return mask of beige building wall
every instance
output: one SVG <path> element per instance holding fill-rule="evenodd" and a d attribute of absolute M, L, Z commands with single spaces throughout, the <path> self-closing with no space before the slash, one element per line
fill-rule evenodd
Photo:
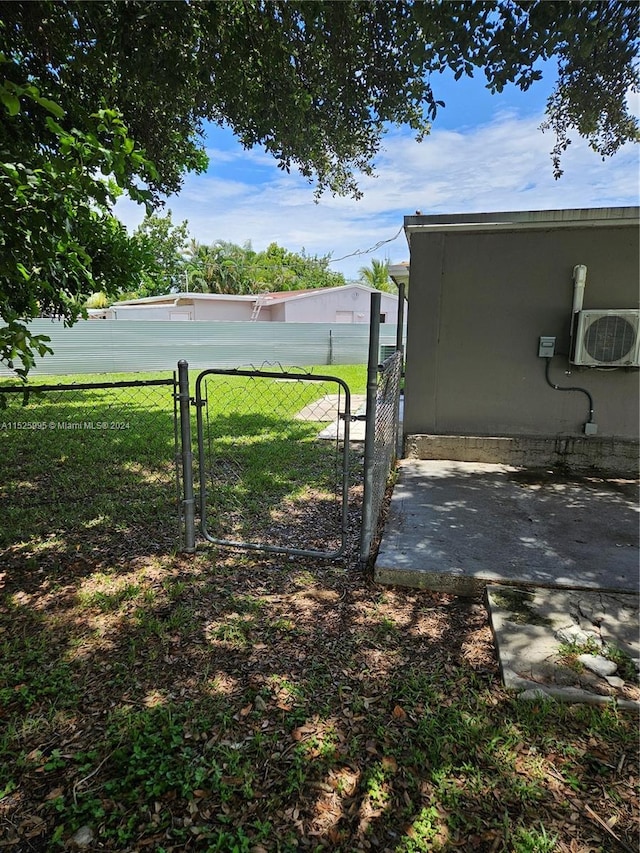
<path fill-rule="evenodd" d="M 194 319 L 197 321 L 250 321 L 253 309 L 253 301 L 229 300 L 206 300 L 194 298 L 192 302 L 195 314 Z"/>
<path fill-rule="evenodd" d="M 639 374 L 637 369 L 606 370 L 574 367 L 567 359 L 573 295 L 573 267 L 584 263 L 588 269 L 583 308 L 606 309 L 638 308 L 640 262 L 637 213 L 627 224 L 591 223 L 488 229 L 457 227 L 435 231 L 415 229 L 410 235 L 411 256 L 404 424 L 405 435 L 418 434 L 501 436 L 540 436 L 581 435 L 588 416 L 588 399 L 583 393 L 554 391 L 545 381 L 545 360 L 538 357 L 539 336 L 556 336 L 556 355 L 551 364 L 551 379 L 558 385 L 582 386 L 593 395 L 598 435 L 637 439 L 639 430 Z"/>
<path fill-rule="evenodd" d="M 347 286 L 343 288 L 328 289 L 284 300 L 273 307 L 273 319 L 282 322 L 369 324 L 371 292 L 364 288 Z M 397 297 L 383 293 L 381 297 L 381 311 L 387 324 L 395 324 L 397 320 Z"/>

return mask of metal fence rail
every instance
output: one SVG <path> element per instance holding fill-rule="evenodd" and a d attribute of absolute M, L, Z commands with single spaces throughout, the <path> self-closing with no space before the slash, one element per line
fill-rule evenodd
<path fill-rule="evenodd" d="M 348 385 L 336 377 L 284 370 L 211 370 L 201 372 L 196 381 L 195 404 L 197 408 L 199 473 L 199 508 L 201 533 L 208 541 L 223 545 L 303 556 L 339 557 L 345 550 L 349 483 L 349 429 L 351 401 Z"/>
<path fill-rule="evenodd" d="M 175 540 L 178 530 L 177 498 L 178 478 L 176 462 L 177 443 L 174 376 L 153 380 L 46 385 L 0 385 L 0 548 L 42 536 L 63 536 L 66 548 L 79 537 L 119 534 L 123 543 L 136 523 L 149 530 L 149 522 L 156 523 L 162 539 L 170 529 Z"/>

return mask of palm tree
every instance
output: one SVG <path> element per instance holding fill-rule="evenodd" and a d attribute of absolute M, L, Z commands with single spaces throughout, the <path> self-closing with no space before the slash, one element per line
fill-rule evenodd
<path fill-rule="evenodd" d="M 396 293 L 398 288 L 390 281 L 388 269 L 390 262 L 373 259 L 370 267 L 361 267 L 359 271 L 359 281 L 378 290 L 391 293 Z"/>

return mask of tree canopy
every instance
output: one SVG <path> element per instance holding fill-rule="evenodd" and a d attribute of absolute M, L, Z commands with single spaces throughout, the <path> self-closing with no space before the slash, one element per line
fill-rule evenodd
<path fill-rule="evenodd" d="M 266 250 L 255 252 L 249 242 L 242 246 L 226 241 L 218 240 L 209 245 L 193 242 L 188 262 L 189 290 L 200 292 L 236 294 L 240 295 L 266 292 L 285 291 L 337 286 L 346 283 L 343 275 L 329 269 L 329 257 L 309 256 L 303 249 L 300 253 L 292 252 L 274 243 L 270 244 Z"/>
<path fill-rule="evenodd" d="M 389 292 L 394 294 L 398 292 L 396 285 L 392 282 L 389 273 L 389 262 L 372 259 L 370 267 L 364 266 L 359 269 L 359 280 L 368 286 L 382 291 Z"/>
<path fill-rule="evenodd" d="M 297 254 L 272 242 L 264 251 L 255 251 L 249 241 L 242 245 L 219 239 L 208 245 L 189 238 L 188 222 L 174 226 L 170 211 L 164 216 L 155 214 L 146 218 L 133 235 L 145 264 L 137 290 L 120 293 L 120 298 L 143 297 L 187 290 L 200 293 L 243 294 L 337 286 L 346 283 L 343 275 L 329 269 L 329 257 L 310 255 L 303 249 Z"/>
<path fill-rule="evenodd" d="M 178 225 L 173 224 L 171 210 L 164 215 L 148 215 L 135 231 L 133 236 L 144 255 L 146 262 L 142 271 L 140 284 L 134 294 L 142 297 L 160 295 L 182 289 L 186 273 L 185 262 L 189 239 L 188 224 L 186 220 Z"/>
<path fill-rule="evenodd" d="M 89 2 L 39 2 L 4 2 L 0 24 L 0 105 L 3 115 L 0 143 L 0 241 L 5 256 L 0 273 L 0 312 L 6 324 L 0 331 L 0 358 L 9 359 L 15 348 L 16 324 L 49 309 L 72 321 L 88 293 L 112 284 L 91 279 L 112 275 L 98 260 L 117 250 L 116 278 L 129 267 L 130 284 L 137 285 L 141 267 L 111 213 L 117 187 L 153 207 L 167 194 L 178 191 L 186 173 L 207 168 L 202 136 L 206 121 L 230 127 L 244 147 L 263 146 L 284 170 L 297 169 L 322 191 L 358 195 L 357 173 L 370 173 L 384 133 L 390 125 L 408 125 L 420 139 L 444 105 L 438 97 L 438 73 L 448 69 L 458 77 L 482 72 L 492 93 L 512 84 L 524 90 L 540 79 L 542 61 L 557 65 L 557 84 L 549 100 L 545 127 L 554 133 L 553 169 L 561 174 L 561 157 L 574 131 L 586 138 L 597 153 L 605 157 L 638 136 L 638 124 L 627 108 L 627 93 L 638 90 L 638 6 L 625 2 L 548 2 L 544 0 L 488 0 L 484 2 L 425 2 L 418 0 L 346 0 L 340 2 L 265 0 L 226 0 L 219 2 L 104 0 Z M 21 257 L 19 250 L 44 229 L 47 239 Z M 60 261 L 49 267 L 46 254 Z"/>
<path fill-rule="evenodd" d="M 284 169 L 297 166 L 324 190 L 355 192 L 354 170 L 368 170 L 387 124 L 407 124 L 419 134 L 426 132 L 440 107 L 437 73 L 450 68 L 457 77 L 482 72 L 491 91 L 498 92 L 511 83 L 525 90 L 540 77 L 539 60 L 556 59 L 559 79 L 549 104 L 549 122 L 562 141 L 574 127 L 602 154 L 609 154 L 625 141 L 637 136 L 638 126 L 626 107 L 625 94 L 637 85 L 638 16 L 636 3 L 491 0 L 484 2 L 422 2 L 418 0 L 362 0 L 286 2 L 270 0 L 225 0 L 221 2 L 62 2 L 4 2 L 1 49 L 12 62 L 6 76 L 19 84 L 26 77 L 43 95 L 63 104 L 68 121 L 83 129 L 89 116 L 102 106 L 118 109 L 132 136 L 158 169 L 150 185 L 159 192 L 177 191 L 185 171 L 206 167 L 200 136 L 205 119 L 230 126 L 244 146 L 264 145 Z"/>

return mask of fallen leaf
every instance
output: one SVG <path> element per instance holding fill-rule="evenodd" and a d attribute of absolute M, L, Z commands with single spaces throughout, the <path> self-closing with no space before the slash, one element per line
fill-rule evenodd
<path fill-rule="evenodd" d="M 45 800 L 49 801 L 57 798 L 63 795 L 64 791 L 63 787 L 57 787 L 53 789 L 46 795 Z"/>

